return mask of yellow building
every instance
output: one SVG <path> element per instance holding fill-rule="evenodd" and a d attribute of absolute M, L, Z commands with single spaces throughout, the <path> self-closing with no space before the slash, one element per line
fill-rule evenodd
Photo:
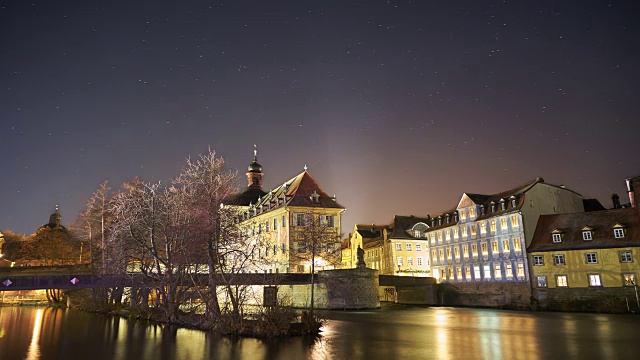
<path fill-rule="evenodd" d="M 428 227 L 426 223 L 430 219 L 411 216 L 396 216 L 390 225 L 366 225 L 358 224 L 354 226 L 354 231 L 350 239 L 348 251 L 351 256 L 351 267 L 356 267 L 356 251 L 359 246 L 365 251 L 364 259 L 367 267 L 378 270 L 382 275 L 392 275 L 426 277 L 430 276 L 430 264 L 428 243 L 424 233 Z"/>
<path fill-rule="evenodd" d="M 255 271 L 282 272 L 310 272 L 312 255 L 315 254 L 315 271 L 332 269 L 340 266 L 340 228 L 341 213 L 346 209 L 338 203 L 335 198 L 326 194 L 305 168 L 303 172 L 267 193 L 262 190 L 262 167 L 257 161 L 257 152 L 254 151 L 254 161 L 249 165 L 247 174 L 248 186 L 244 192 L 235 196 L 229 203 L 240 208 L 240 226 L 253 254 Z"/>
<path fill-rule="evenodd" d="M 528 249 L 530 256 L 534 295 L 541 303 L 560 304 L 581 299 L 593 303 L 608 297 L 623 308 L 629 301 L 640 309 L 640 303 L 636 304 L 635 289 L 640 268 L 640 215 L 636 207 L 610 210 L 568 214 L 544 215 L 540 216 L 532 242 Z"/>

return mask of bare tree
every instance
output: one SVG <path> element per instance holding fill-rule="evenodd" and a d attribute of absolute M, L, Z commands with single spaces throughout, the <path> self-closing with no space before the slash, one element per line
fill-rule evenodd
<path fill-rule="evenodd" d="M 107 266 L 106 257 L 107 245 L 106 240 L 108 236 L 108 230 L 111 220 L 109 209 L 111 200 L 109 183 L 106 179 L 92 195 L 85 205 L 85 209 L 80 215 L 81 222 L 77 225 L 77 229 L 86 229 L 86 233 L 90 244 L 91 262 L 93 268 L 97 262 L 101 274 L 105 274 Z"/>
<path fill-rule="evenodd" d="M 234 186 L 237 176 L 236 172 L 226 168 L 224 159 L 215 155 L 210 149 L 206 154 L 199 156 L 196 160 L 188 159 L 186 164 L 181 173 L 173 182 L 173 191 L 179 193 L 184 208 L 188 208 L 190 212 L 189 220 L 187 226 L 192 244 L 205 256 L 202 263 L 207 265 L 205 273 L 209 276 L 206 286 L 208 292 L 199 292 L 206 304 L 206 313 L 210 320 L 217 320 L 221 315 L 221 310 L 218 298 L 218 287 L 223 287 L 231 304 L 231 311 L 234 316 L 239 316 L 240 312 L 237 288 L 234 290 L 230 283 L 233 275 L 244 270 L 251 251 L 247 246 L 237 225 L 238 211 L 235 207 L 223 205 L 237 191 Z"/>
<path fill-rule="evenodd" d="M 296 242 L 294 247 L 290 253 L 290 259 L 291 265 L 304 266 L 305 270 L 308 266 L 310 274 L 315 274 L 318 268 L 325 269 L 329 269 L 334 268 L 340 265 L 341 261 L 340 245 L 341 245 L 339 229 L 336 225 L 336 215 L 327 214 L 323 212 L 317 212 L 309 210 L 303 212 L 294 212 L 294 226 L 295 236 L 299 239 L 304 239 Z M 313 316 L 315 287 L 312 275 L 311 284 L 311 293 L 310 310 Z"/>

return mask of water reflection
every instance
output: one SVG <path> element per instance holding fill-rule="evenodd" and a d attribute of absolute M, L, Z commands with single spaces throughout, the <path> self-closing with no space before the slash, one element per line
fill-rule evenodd
<path fill-rule="evenodd" d="M 318 338 L 303 337 L 267 340 L 222 338 L 203 332 L 97 315 L 70 310 L 26 308 L 0 308 L 0 359 L 53 359 L 69 357 L 87 359 L 256 359 L 424 359 L 504 359 L 595 358 L 636 359 L 640 344 L 635 338 L 640 321 L 638 316 L 549 313 L 535 313 L 469 309 L 404 307 L 393 305 L 376 311 L 327 313 L 329 318 L 322 336 Z"/>
<path fill-rule="evenodd" d="M 42 309 L 37 309 L 35 317 L 35 322 L 33 326 L 33 330 L 31 340 L 27 354 L 26 359 L 31 360 L 35 360 L 40 358 L 39 339 L 40 341 L 40 331 L 42 323 L 43 311 Z"/>

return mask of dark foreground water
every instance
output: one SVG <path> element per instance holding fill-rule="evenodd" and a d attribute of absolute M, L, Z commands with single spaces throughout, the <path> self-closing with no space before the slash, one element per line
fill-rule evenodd
<path fill-rule="evenodd" d="M 358 312 L 331 312 L 322 336 L 318 340 L 300 337 L 265 341 L 254 339 L 233 339 L 220 338 L 198 331 L 155 326 L 144 323 L 68 310 L 45 308 L 0 308 L 0 360 L 27 359 L 313 359 L 598 359 L 640 359 L 640 316 L 499 311 L 495 310 L 447 308 L 426 308 L 391 305 L 378 310 Z"/>

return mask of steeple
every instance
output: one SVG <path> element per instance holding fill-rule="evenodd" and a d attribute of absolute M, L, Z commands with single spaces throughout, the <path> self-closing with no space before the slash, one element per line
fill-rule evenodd
<path fill-rule="evenodd" d="M 257 161 L 257 147 L 254 143 L 254 157 L 253 162 L 249 164 L 248 168 L 248 172 L 246 173 L 248 181 L 248 187 L 251 189 L 262 189 L 262 178 L 263 174 L 262 171 L 262 167 Z"/>

